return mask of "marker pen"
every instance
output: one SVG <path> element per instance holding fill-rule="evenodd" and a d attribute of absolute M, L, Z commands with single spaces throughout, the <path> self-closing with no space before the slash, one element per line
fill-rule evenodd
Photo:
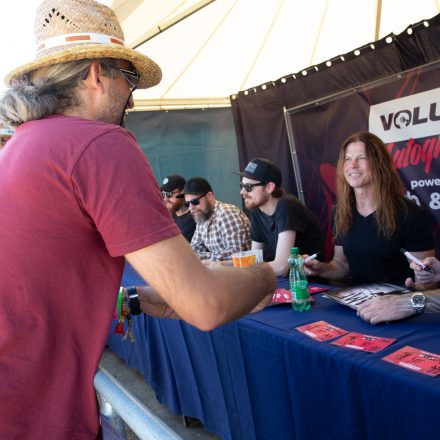
<path fill-rule="evenodd" d="M 421 269 L 428 272 L 433 273 L 433 272 L 430 268 L 425 265 L 417 258 L 407 251 L 405 249 L 401 248 L 400 251 L 409 259 L 421 267 Z"/>
<path fill-rule="evenodd" d="M 315 254 L 308 256 L 305 260 L 304 258 L 304 263 L 306 263 L 316 258 L 317 258 L 318 254 L 319 253 L 313 253 Z"/>

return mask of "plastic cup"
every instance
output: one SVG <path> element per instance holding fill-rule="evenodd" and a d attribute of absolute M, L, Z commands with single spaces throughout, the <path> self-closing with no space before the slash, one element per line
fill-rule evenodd
<path fill-rule="evenodd" d="M 262 250 L 260 249 L 258 250 L 254 250 L 238 252 L 231 255 L 234 268 L 235 267 L 239 267 L 241 268 L 246 267 L 250 267 L 256 264 L 263 263 L 263 257 Z"/>

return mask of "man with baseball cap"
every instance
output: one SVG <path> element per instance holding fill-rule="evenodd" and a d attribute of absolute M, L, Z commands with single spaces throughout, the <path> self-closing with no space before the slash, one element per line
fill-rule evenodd
<path fill-rule="evenodd" d="M 121 126 L 125 109 L 133 106 L 132 92 L 136 88 L 152 87 L 160 81 L 161 71 L 158 65 L 145 55 L 124 46 L 124 36 L 113 10 L 93 0 L 44 0 L 38 8 L 35 24 L 37 58 L 11 72 L 5 80 L 8 88 L 0 100 L 0 121 L 17 129 L 0 156 L 0 277 L 1 281 L 0 296 L 0 437 L 7 439 L 93 439 L 99 436 L 99 423 L 93 379 L 111 327 L 125 260 L 130 263 L 151 287 L 138 289 L 142 310 L 160 316 L 177 316 L 205 331 L 246 314 L 258 304 L 262 305 L 270 300 L 276 277 L 269 265 L 263 264 L 247 269 L 224 267 L 209 269 L 200 262 L 165 208 L 151 167 L 132 135 Z M 120 301 L 125 305 L 129 299 L 123 296 Z M 211 300 L 206 301 L 207 287 Z"/>
<path fill-rule="evenodd" d="M 163 179 L 161 190 L 164 204 L 172 216 L 175 222 L 188 242 L 191 242 L 196 226 L 193 218 L 187 207 L 184 204 L 184 200 L 183 189 L 186 182 L 182 176 L 178 175 L 172 175 Z"/>
<path fill-rule="evenodd" d="M 14 130 L 5 126 L 2 124 L 0 124 L 0 151 L 2 150 L 6 143 L 12 136 L 14 134 Z"/>
<path fill-rule="evenodd" d="M 221 202 L 216 200 L 211 186 L 207 180 L 201 177 L 195 177 L 188 180 L 185 185 L 184 190 L 185 204 L 189 209 L 196 223 L 196 229 L 191 242 L 192 247 L 201 260 L 222 261 L 231 259 L 231 255 L 236 252 L 249 250 L 251 245 L 250 234 L 250 223 L 244 212 L 234 205 Z"/>
<path fill-rule="evenodd" d="M 263 249 L 264 261 L 270 261 L 277 275 L 286 276 L 288 272 L 288 259 L 291 247 L 299 247 L 301 253 L 313 254 L 322 253 L 324 248 L 323 235 L 317 218 L 301 201 L 292 195 L 286 193 L 281 189 L 282 177 L 281 172 L 277 165 L 265 158 L 254 158 L 247 165 L 244 171 L 239 173 L 242 177 L 241 188 L 241 194 L 246 208 L 251 210 L 251 227 L 252 249 Z"/>

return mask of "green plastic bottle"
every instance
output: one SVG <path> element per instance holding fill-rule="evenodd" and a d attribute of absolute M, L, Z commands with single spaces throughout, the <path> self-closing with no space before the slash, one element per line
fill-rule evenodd
<path fill-rule="evenodd" d="M 310 296 L 308 290 L 308 282 L 304 270 L 304 260 L 297 247 L 291 247 L 291 253 L 288 259 L 289 269 L 289 277 L 290 289 L 292 297 L 292 306 L 295 311 L 306 311 L 310 309 Z"/>

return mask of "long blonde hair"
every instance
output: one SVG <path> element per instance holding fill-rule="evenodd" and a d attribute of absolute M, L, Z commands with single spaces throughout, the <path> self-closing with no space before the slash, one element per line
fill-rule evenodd
<path fill-rule="evenodd" d="M 360 141 L 364 143 L 375 199 L 378 204 L 373 215 L 380 235 L 389 237 L 396 231 L 398 211 L 407 209 L 404 194 L 404 187 L 393 164 L 392 159 L 383 141 L 375 135 L 364 130 L 350 135 L 341 145 L 337 167 L 337 202 L 335 208 L 334 237 L 336 239 L 348 233 L 353 221 L 356 211 L 356 202 L 354 190 L 347 182 L 344 175 L 344 160 L 347 147 L 351 143 Z"/>

